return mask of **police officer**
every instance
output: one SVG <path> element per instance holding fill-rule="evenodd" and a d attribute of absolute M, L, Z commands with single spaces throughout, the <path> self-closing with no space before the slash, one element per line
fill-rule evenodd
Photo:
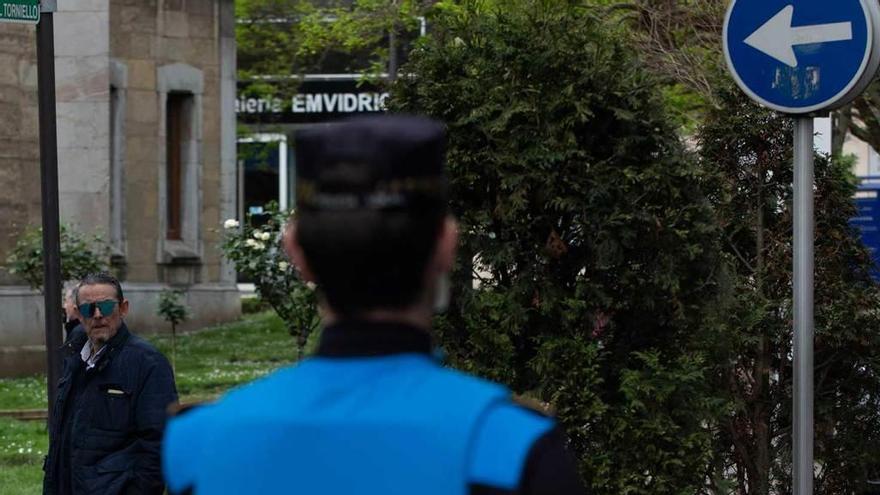
<path fill-rule="evenodd" d="M 316 282 L 320 290 L 324 328 L 315 356 L 228 394 L 218 402 L 184 414 L 169 424 L 164 446 L 163 467 L 171 493 L 221 494 L 280 493 L 344 495 L 365 494 L 473 495 L 478 494 L 566 494 L 583 492 L 572 458 L 565 450 L 565 440 L 553 420 L 515 404 L 505 387 L 447 369 L 433 358 L 430 325 L 434 302 L 442 292 L 440 283 L 453 266 L 457 239 L 456 223 L 447 214 L 447 185 L 443 170 L 445 134 L 441 124 L 419 117 L 385 116 L 351 120 L 298 133 L 295 142 L 297 173 L 297 214 L 285 231 L 284 248 L 306 279 Z"/>

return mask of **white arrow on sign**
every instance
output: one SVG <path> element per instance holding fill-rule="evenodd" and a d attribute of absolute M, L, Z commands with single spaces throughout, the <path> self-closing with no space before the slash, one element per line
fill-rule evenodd
<path fill-rule="evenodd" d="M 792 21 L 794 10 L 794 5 L 788 5 L 744 40 L 746 44 L 791 67 L 798 67 L 798 61 L 794 51 L 794 46 L 852 40 L 852 22 L 845 22 L 798 27 L 792 27 Z"/>

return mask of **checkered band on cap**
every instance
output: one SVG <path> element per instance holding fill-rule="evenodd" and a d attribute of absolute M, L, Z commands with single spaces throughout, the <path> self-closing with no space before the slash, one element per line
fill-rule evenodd
<path fill-rule="evenodd" d="M 301 131 L 295 136 L 295 145 L 297 176 L 296 199 L 298 209 L 302 211 L 317 210 L 332 211 L 404 209 L 445 202 L 447 197 L 447 180 L 444 174 L 445 130 L 440 123 L 423 117 L 391 115 L 347 120 L 339 123 Z"/>

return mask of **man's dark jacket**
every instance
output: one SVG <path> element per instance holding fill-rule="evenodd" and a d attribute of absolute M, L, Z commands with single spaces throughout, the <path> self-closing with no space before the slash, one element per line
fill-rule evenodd
<path fill-rule="evenodd" d="M 81 326 L 71 332 L 62 349 L 64 360 L 50 427 L 50 450 L 45 462 L 44 493 L 54 495 L 79 494 L 161 494 L 164 489 L 160 466 L 160 447 L 168 406 L 178 400 L 171 368 L 166 358 L 145 340 L 131 334 L 124 323 L 99 355 L 94 368 L 87 370 L 80 353 L 88 338 Z"/>

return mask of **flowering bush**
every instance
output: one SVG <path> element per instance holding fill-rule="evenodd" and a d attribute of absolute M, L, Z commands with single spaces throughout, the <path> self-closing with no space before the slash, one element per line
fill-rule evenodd
<path fill-rule="evenodd" d="M 317 298 L 312 284 L 308 284 L 301 279 L 283 251 L 280 245 L 282 230 L 290 213 L 271 208 L 268 215 L 269 219 L 265 225 L 254 227 L 249 216 L 244 226 L 234 219 L 227 219 L 223 224 L 223 239 L 221 248 L 226 258 L 233 262 L 237 271 L 241 274 L 253 280 L 257 294 L 263 301 L 267 302 L 284 321 L 291 335 L 296 337 L 298 349 L 301 355 L 309 336 L 318 326 Z"/>
<path fill-rule="evenodd" d="M 99 235 L 90 236 L 81 233 L 73 227 L 61 224 L 60 229 L 61 280 L 79 280 L 87 274 L 106 270 L 110 260 L 110 248 Z M 43 259 L 43 244 L 42 227 L 33 227 L 24 231 L 6 260 L 8 272 L 19 276 L 33 288 L 42 291 L 44 274 Z"/>

